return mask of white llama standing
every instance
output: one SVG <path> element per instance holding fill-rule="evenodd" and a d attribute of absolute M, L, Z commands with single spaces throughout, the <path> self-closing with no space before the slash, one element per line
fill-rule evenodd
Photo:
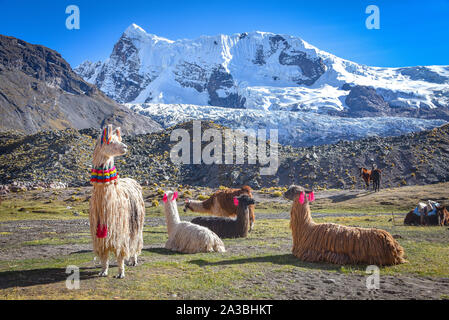
<path fill-rule="evenodd" d="M 124 261 L 129 259 L 129 264 L 133 266 L 137 265 L 137 257 L 140 253 L 143 246 L 143 231 L 145 210 L 141 187 L 135 180 L 128 178 L 119 178 L 114 163 L 114 157 L 124 155 L 127 151 L 127 146 L 122 142 L 120 128 L 113 129 L 112 125 L 108 125 L 102 132 L 98 139 L 94 150 L 91 182 L 93 186 L 93 191 L 90 201 L 89 220 L 94 252 L 100 259 L 102 266 L 101 276 L 107 276 L 109 264 L 109 253 L 115 253 L 119 269 L 117 278 L 125 278 Z"/>

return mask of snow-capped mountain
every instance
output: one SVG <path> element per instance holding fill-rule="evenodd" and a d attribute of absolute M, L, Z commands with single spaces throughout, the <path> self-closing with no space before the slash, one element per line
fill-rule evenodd
<path fill-rule="evenodd" d="M 307 112 L 300 112 L 277 110 L 237 109 L 218 107 L 175 104 L 173 105 L 162 104 L 126 104 L 129 108 L 152 119 L 165 128 L 184 122 L 194 120 L 212 120 L 218 124 L 245 132 L 251 129 L 255 132 L 259 129 L 266 129 L 268 139 L 270 139 L 269 130 L 274 129 L 278 130 L 278 142 L 284 145 L 306 146 L 336 143 L 340 140 L 357 140 L 367 137 L 375 137 L 395 136 L 437 127 L 445 123 L 445 120 L 433 120 L 397 117 L 374 117 L 356 118 L 332 116 Z"/>
<path fill-rule="evenodd" d="M 425 66 L 398 68 L 383 68 L 366 66 L 342 59 L 320 50 L 297 37 L 263 32 L 254 32 L 230 35 L 204 36 L 194 40 L 170 40 L 150 34 L 133 23 L 121 36 L 108 59 L 94 63 L 86 61 L 74 70 L 86 80 L 96 85 L 110 97 L 121 103 L 150 103 L 207 105 L 231 108 L 244 108 L 249 109 L 307 111 L 333 115 L 354 117 L 375 116 L 401 116 L 449 120 L 449 66 Z"/>

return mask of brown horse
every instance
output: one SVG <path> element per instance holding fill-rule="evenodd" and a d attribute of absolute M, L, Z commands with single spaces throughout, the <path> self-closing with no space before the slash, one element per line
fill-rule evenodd
<path fill-rule="evenodd" d="M 366 188 L 368 191 L 369 187 L 371 178 L 372 170 L 367 169 L 363 167 L 358 169 L 360 170 L 360 175 L 363 179 L 366 185 Z"/>

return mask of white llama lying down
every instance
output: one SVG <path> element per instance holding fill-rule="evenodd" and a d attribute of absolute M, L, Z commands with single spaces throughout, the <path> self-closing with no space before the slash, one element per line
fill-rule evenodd
<path fill-rule="evenodd" d="M 167 191 L 163 197 L 168 233 L 168 239 L 164 248 L 174 251 L 185 253 L 212 252 L 226 252 L 225 247 L 223 242 L 215 233 L 208 229 L 208 228 L 187 222 L 180 221 L 176 200 L 177 196 L 177 192 Z"/>

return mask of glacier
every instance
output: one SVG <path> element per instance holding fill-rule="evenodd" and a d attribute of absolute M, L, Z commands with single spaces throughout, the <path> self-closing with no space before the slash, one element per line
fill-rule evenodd
<path fill-rule="evenodd" d="M 183 122 L 194 120 L 211 121 L 229 128 L 245 132 L 249 129 L 267 129 L 267 139 L 270 128 L 278 130 L 278 139 L 280 144 L 298 147 L 336 143 L 340 140 L 358 140 L 366 137 L 387 136 L 395 136 L 428 129 L 444 124 L 445 120 L 430 120 L 396 117 L 384 117 L 348 118 L 303 112 L 283 111 L 271 111 L 251 109 L 236 109 L 217 107 L 182 104 L 146 104 L 124 104 L 129 108 L 134 111 L 147 116 L 160 124 L 164 129 Z"/>

